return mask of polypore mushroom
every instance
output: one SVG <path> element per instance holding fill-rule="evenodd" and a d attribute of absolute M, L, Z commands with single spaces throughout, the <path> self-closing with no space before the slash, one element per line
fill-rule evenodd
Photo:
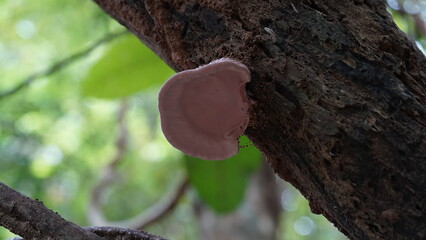
<path fill-rule="evenodd" d="M 162 130 L 166 138 L 173 146 L 189 156 L 210 160 L 222 160 L 237 154 L 239 148 L 237 139 L 244 133 L 249 121 L 248 109 L 250 104 L 245 89 L 245 84 L 250 81 L 250 72 L 244 64 L 234 60 L 223 58 L 197 68 L 180 72 L 171 77 L 162 87 L 159 93 L 159 108 Z"/>

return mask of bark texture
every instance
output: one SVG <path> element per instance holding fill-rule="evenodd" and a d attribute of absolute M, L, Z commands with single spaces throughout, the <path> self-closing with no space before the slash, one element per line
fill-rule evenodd
<path fill-rule="evenodd" d="M 102 8 L 136 35 L 177 71 L 196 67 L 222 57 L 228 57 L 239 60 L 248 66 L 252 75 L 252 81 L 247 87 L 250 96 L 256 103 L 251 110 L 249 127 L 246 133 L 256 146 L 264 153 L 272 167 L 280 177 L 292 183 L 308 198 L 313 212 L 323 214 L 343 232 L 353 239 L 426 239 L 425 201 L 426 197 L 426 60 L 420 51 L 396 26 L 385 8 L 384 0 L 349 0 L 345 1 L 325 0 L 264 0 L 94 0 Z"/>
<path fill-rule="evenodd" d="M 4 184 L 0 182 L 0 225 L 4 227 L 26 239 L 31 239 L 50 240 L 54 239 L 73 240 L 102 240 L 103 238 L 61 218 L 58 214 L 53 212 L 45 207 L 42 203 L 36 200 L 35 201 L 15 191 Z"/>
<path fill-rule="evenodd" d="M 59 214 L 48 209 L 40 201 L 31 199 L 17 192 L 6 185 L 0 182 L 0 226 L 3 226 L 21 237 L 14 238 L 14 239 L 33 240 L 112 240 L 116 239 L 127 240 L 165 240 L 165 239 L 145 232 L 128 229 L 111 227 L 93 227 L 83 228 L 62 218 Z"/>

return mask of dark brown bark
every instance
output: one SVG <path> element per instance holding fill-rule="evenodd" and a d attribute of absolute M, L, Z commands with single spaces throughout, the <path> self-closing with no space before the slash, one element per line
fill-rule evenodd
<path fill-rule="evenodd" d="M 137 230 L 123 228 L 115 227 L 86 227 L 88 228 L 83 228 L 85 229 L 96 234 L 106 240 L 118 240 L 116 239 L 123 240 L 167 240 L 163 238 L 158 236 L 152 235 L 146 232 Z"/>
<path fill-rule="evenodd" d="M 41 239 L 39 240 L 50 239 L 77 240 L 81 239 L 94 240 L 99 240 L 104 239 L 97 235 L 61 218 L 58 214 L 53 212 L 45 207 L 41 202 L 33 200 L 15 191 L 4 184 L 0 182 L 0 225 L 5 227 L 11 231 L 27 239 Z"/>
<path fill-rule="evenodd" d="M 62 218 L 59 214 L 52 211 L 45 207 L 41 201 L 33 200 L 17 192 L 6 185 L 0 182 L 0 226 L 3 226 L 12 232 L 28 240 L 111 240 L 115 239 L 130 240 L 163 240 L 165 239 L 142 231 L 121 228 L 107 227 L 95 227 L 83 228 Z"/>
<path fill-rule="evenodd" d="M 250 125 L 246 133 L 257 147 L 265 154 L 270 164 L 280 177 L 290 182 L 300 190 L 310 202 L 312 211 L 323 214 L 343 232 L 353 239 L 425 239 L 426 159 L 426 59 L 416 46 L 398 29 L 385 9 L 384 0 L 349 0 L 345 1 L 325 0 L 271 0 L 267 1 L 251 0 L 240 1 L 234 0 L 95 0 L 99 6 L 128 28 L 176 70 L 193 68 L 225 56 L 239 60 L 248 66 L 252 75 L 252 82 L 247 86 L 250 96 L 257 103 L 251 108 Z"/>

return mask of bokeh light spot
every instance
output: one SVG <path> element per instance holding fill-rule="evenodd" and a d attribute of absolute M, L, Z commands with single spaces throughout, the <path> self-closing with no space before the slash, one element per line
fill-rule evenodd
<path fill-rule="evenodd" d="M 294 226 L 295 231 L 300 235 L 305 236 L 311 234 L 315 227 L 315 224 L 312 219 L 306 216 L 302 216 L 297 220 L 295 221 Z"/>
<path fill-rule="evenodd" d="M 287 211 L 294 211 L 298 209 L 299 205 L 299 201 L 296 201 L 297 194 L 296 193 L 293 189 L 289 188 L 288 188 L 284 190 L 281 195 L 281 202 L 282 208 L 286 210 Z"/>
<path fill-rule="evenodd" d="M 28 39 L 32 38 L 35 34 L 36 32 L 36 28 L 35 24 L 31 21 L 27 20 L 21 20 L 16 24 L 15 29 L 16 33 L 20 38 L 24 39 Z"/>

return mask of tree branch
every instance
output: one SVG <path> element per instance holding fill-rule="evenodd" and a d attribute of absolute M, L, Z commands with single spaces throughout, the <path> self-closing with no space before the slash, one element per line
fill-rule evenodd
<path fill-rule="evenodd" d="M 0 225 L 23 238 L 13 238 L 16 239 L 59 240 L 113 240 L 117 239 L 128 240 L 162 240 L 163 238 L 141 231 L 129 229 L 110 227 L 80 227 L 75 224 L 64 219 L 58 214 L 45 207 L 41 201 L 31 199 L 23 195 L 4 184 L 0 182 Z"/>
<path fill-rule="evenodd" d="M 87 214 L 88 221 L 92 225 L 110 225 L 105 221 L 100 208 L 101 204 L 101 198 L 104 191 L 115 178 L 116 174 L 116 167 L 122 158 L 125 152 L 128 139 L 128 133 L 127 126 L 125 122 L 125 114 L 127 111 L 128 106 L 127 101 L 123 99 L 121 101 L 117 117 L 118 125 L 118 136 L 115 144 L 116 148 L 116 152 L 110 162 L 106 165 L 101 173 L 102 175 L 99 181 L 92 190 L 90 194 L 89 207 Z"/>
<path fill-rule="evenodd" d="M 83 228 L 98 235 L 99 236 L 103 237 L 103 239 L 110 240 L 118 240 L 116 239 L 125 240 L 165 240 L 164 238 L 147 233 L 147 232 L 129 229 L 114 227 L 86 227 L 88 228 Z"/>
<path fill-rule="evenodd" d="M 148 234 L 146 232 L 127 229 L 107 227 L 100 227 L 82 228 L 74 224 L 63 219 L 57 214 L 48 209 L 39 201 L 35 201 L 19 193 L 0 182 L 0 225 L 5 227 L 14 233 L 21 236 L 25 239 L 38 239 L 42 240 L 46 239 L 75 240 L 80 239 L 85 240 L 118 239 L 129 240 L 133 239 L 160 240 L 164 238 Z M 112 179 L 111 177 L 115 167 L 122 157 L 125 152 L 128 132 L 125 123 L 125 114 L 127 110 L 127 101 L 122 99 L 118 115 L 119 129 L 119 136 L 116 143 L 117 150 L 116 154 L 106 169 L 104 177 L 95 190 L 92 198 L 91 205 L 94 201 L 98 202 L 103 189 Z M 152 222 L 159 218 L 159 214 L 155 215 L 150 215 L 145 222 Z M 174 205 L 169 205 L 165 207 L 170 210 Z M 167 210 L 161 209 L 164 213 Z M 173 200 L 174 204 L 178 200 Z M 23 238 L 14 238 L 18 240 Z"/>
<path fill-rule="evenodd" d="M 122 31 L 114 33 L 109 34 L 95 42 L 90 46 L 86 49 L 76 53 L 61 60 L 55 63 L 50 66 L 45 70 L 38 73 L 35 73 L 29 76 L 24 79 L 17 85 L 8 90 L 0 92 L 0 100 L 6 97 L 18 92 L 28 86 L 34 81 L 39 78 L 48 76 L 67 66 L 77 60 L 87 55 L 97 48 L 103 44 L 112 40 L 118 37 L 128 33 L 127 29 L 126 31 Z"/>
<path fill-rule="evenodd" d="M 65 220 L 55 213 L 44 206 L 42 202 L 35 200 L 33 200 L 17 192 L 6 185 L 0 182 L 0 225 L 10 230 L 10 231 L 27 239 L 37 239 L 41 240 L 48 239 L 74 240 L 78 239 L 97 240 L 101 240 L 102 238 L 72 223 Z"/>

